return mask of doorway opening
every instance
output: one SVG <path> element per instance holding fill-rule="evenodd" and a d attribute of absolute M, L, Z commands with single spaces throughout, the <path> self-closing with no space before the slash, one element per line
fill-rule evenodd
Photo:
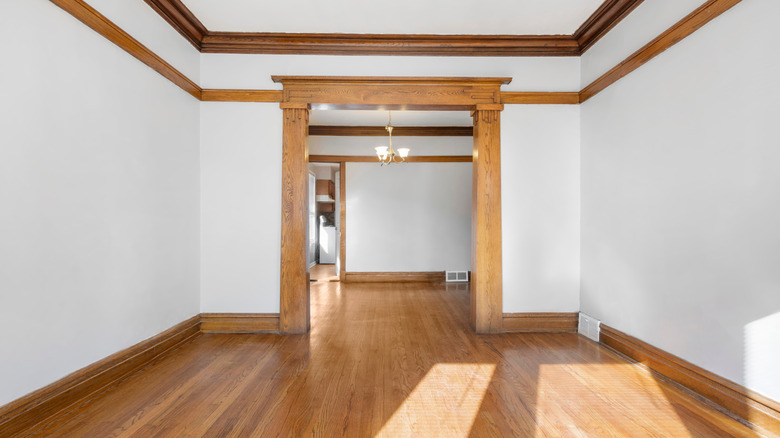
<path fill-rule="evenodd" d="M 446 111 L 470 111 L 473 123 L 472 182 L 471 270 L 469 324 L 476 333 L 501 333 L 503 328 L 501 229 L 500 113 L 502 109 L 500 86 L 510 82 L 512 78 L 413 77 L 344 77 L 272 76 L 273 81 L 283 83 L 283 101 L 279 104 L 283 112 L 282 177 L 282 220 L 280 298 L 280 333 L 285 334 L 303 334 L 310 330 L 310 273 L 307 264 L 309 130 L 311 109 L 363 109 Z M 366 157 L 367 162 L 377 158 Z"/>
<path fill-rule="evenodd" d="M 340 281 L 339 273 L 341 269 L 340 250 L 341 227 L 340 176 L 340 165 L 336 163 L 319 163 L 309 161 L 310 176 L 309 193 L 309 237 L 308 256 L 310 275 L 310 281 L 315 282 L 321 281 L 328 282 Z"/>

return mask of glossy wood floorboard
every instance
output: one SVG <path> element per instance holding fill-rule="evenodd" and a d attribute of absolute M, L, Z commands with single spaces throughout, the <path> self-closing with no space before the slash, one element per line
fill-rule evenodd
<path fill-rule="evenodd" d="M 335 264 L 315 264 L 310 270 L 310 279 L 316 281 L 339 281 L 339 276 L 335 269 Z"/>
<path fill-rule="evenodd" d="M 601 437 L 624 436 L 687 437 L 754 436 L 749 428 L 697 400 L 689 394 L 577 334 L 519 334 L 476 336 L 467 327 L 468 293 L 464 286 L 409 284 L 348 284 L 320 282 L 312 284 L 312 332 L 298 336 L 209 334 L 200 337 L 99 396 L 38 430 L 36 436 L 77 437 L 292 437 L 305 436 L 342 437 L 402 436 L 549 437 Z"/>

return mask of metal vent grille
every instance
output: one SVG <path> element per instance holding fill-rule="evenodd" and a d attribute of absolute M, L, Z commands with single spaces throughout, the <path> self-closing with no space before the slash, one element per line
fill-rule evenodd
<path fill-rule="evenodd" d="M 469 280 L 468 271 L 445 271 L 446 275 L 446 282 L 468 282 Z"/>

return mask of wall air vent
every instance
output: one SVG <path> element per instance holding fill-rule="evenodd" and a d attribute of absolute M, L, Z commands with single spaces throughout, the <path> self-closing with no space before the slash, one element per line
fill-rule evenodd
<path fill-rule="evenodd" d="M 446 282 L 468 282 L 469 278 L 468 271 L 445 271 L 446 275 Z"/>
<path fill-rule="evenodd" d="M 579 317 L 578 332 L 584 336 L 599 343 L 600 333 L 600 321 L 590 316 L 580 312 Z"/>

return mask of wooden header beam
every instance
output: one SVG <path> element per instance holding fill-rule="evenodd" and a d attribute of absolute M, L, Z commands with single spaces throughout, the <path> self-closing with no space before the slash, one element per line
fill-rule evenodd
<path fill-rule="evenodd" d="M 393 127 L 393 136 L 443 137 L 471 137 L 473 134 L 473 126 L 407 126 L 405 127 Z M 310 125 L 309 130 L 309 136 L 350 136 L 373 137 L 385 137 L 389 134 L 384 126 L 344 126 Z"/>
<path fill-rule="evenodd" d="M 309 162 L 331 163 L 354 162 L 375 163 L 380 165 L 377 156 L 355 156 L 333 155 L 309 155 Z M 408 163 L 435 163 L 458 162 L 472 162 L 472 155 L 459 156 L 410 156 L 406 159 Z"/>

